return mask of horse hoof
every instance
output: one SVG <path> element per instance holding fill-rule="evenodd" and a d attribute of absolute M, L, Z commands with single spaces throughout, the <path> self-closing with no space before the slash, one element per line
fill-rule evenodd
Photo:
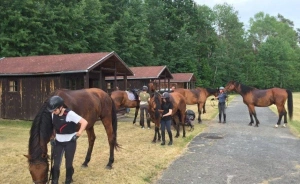
<path fill-rule="evenodd" d="M 257 125 L 255 125 L 255 127 L 260 127 Z"/>
<path fill-rule="evenodd" d="M 113 169 L 112 168 L 112 166 L 107 165 L 105 168 L 109 170 Z"/>
<path fill-rule="evenodd" d="M 278 128 L 278 125 L 276 123 L 275 128 Z"/>
<path fill-rule="evenodd" d="M 250 123 L 247 125 L 252 126 L 252 124 Z"/>
<path fill-rule="evenodd" d="M 157 142 L 154 140 L 151 142 L 155 144 Z"/>
<path fill-rule="evenodd" d="M 286 124 L 283 124 L 282 127 L 285 128 L 286 128 Z"/>
<path fill-rule="evenodd" d="M 83 168 L 87 168 L 89 166 L 86 164 L 82 164 L 81 168 L 82 167 Z"/>

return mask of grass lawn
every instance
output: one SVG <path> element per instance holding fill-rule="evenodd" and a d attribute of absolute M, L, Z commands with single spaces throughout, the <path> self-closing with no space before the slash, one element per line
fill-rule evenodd
<path fill-rule="evenodd" d="M 186 127 L 186 137 L 182 139 L 182 127 L 180 138 L 174 138 L 174 144 L 171 146 L 161 146 L 159 142 L 155 144 L 151 143 L 154 135 L 154 123 L 151 129 L 142 129 L 137 125 L 132 124 L 134 109 L 130 110 L 129 118 L 119 118 L 118 123 L 118 134 L 117 141 L 123 148 L 115 152 L 115 160 L 112 170 L 106 170 L 105 167 L 108 161 L 109 155 L 109 150 L 106 133 L 101 122 L 97 122 L 95 126 L 95 133 L 97 137 L 95 143 L 91 161 L 88 168 L 80 168 L 83 162 L 87 151 L 87 136 L 85 132 L 78 140 L 77 148 L 74 161 L 74 167 L 75 171 L 74 178 L 75 183 L 96 184 L 108 183 L 117 184 L 133 183 L 138 184 L 149 183 L 153 183 L 168 166 L 175 159 L 183 153 L 191 140 L 205 129 L 217 112 L 216 107 L 212 107 L 209 100 L 206 106 L 207 113 L 202 116 L 204 123 L 199 125 L 195 120 L 195 128 L 193 132 L 189 131 L 189 127 Z M 31 121 L 9 120 L 0 119 L 0 153 L 0 168 L 1 172 L 0 183 L 12 184 L 27 183 L 31 183 L 31 177 L 28 168 L 27 159 L 22 155 L 27 154 L 28 150 L 29 131 L 31 126 Z M 64 182 L 65 176 L 64 162 L 61 168 L 61 172 L 60 183 Z M 186 108 L 196 111 L 196 105 L 191 105 Z M 173 129 L 173 136 L 176 133 Z M 51 150 L 50 145 L 48 149 Z"/>
<path fill-rule="evenodd" d="M 206 106 L 206 114 L 202 115 L 203 124 L 199 124 L 195 121 L 195 130 L 191 132 L 187 126 L 186 130 L 186 138 L 182 138 L 182 130 L 179 138 L 174 138 L 174 142 L 173 146 L 161 146 L 160 143 L 151 144 L 154 134 L 153 123 L 150 130 L 141 128 L 132 124 L 134 109 L 131 109 L 129 116 L 130 121 L 126 118 L 120 118 L 118 122 L 118 142 L 123 148 L 115 152 L 115 161 L 112 170 L 106 170 L 105 167 L 108 161 L 109 153 L 107 138 L 103 125 L 99 121 L 95 126 L 95 132 L 97 137 L 95 143 L 91 161 L 88 168 L 80 168 L 83 162 L 87 151 L 87 135 L 84 133 L 78 140 L 77 148 L 75 156 L 74 165 L 75 170 L 74 179 L 75 183 L 96 184 L 108 183 L 111 184 L 134 184 L 154 183 L 159 178 L 161 174 L 171 163 L 175 159 L 185 152 L 188 144 L 193 138 L 204 130 L 210 123 L 217 123 L 211 120 L 217 115 L 217 106 L 212 106 L 209 97 Z M 31 177 L 28 168 L 27 159 L 22 155 L 27 154 L 28 148 L 29 131 L 31 126 L 31 122 L 14 120 L 2 120 L 0 122 L 0 161 L 0 168 L 1 172 L 0 183 L 10 184 L 31 183 Z M 294 134 L 299 135 L 300 126 L 298 121 L 300 117 L 299 110 L 300 93 L 294 93 L 294 120 L 288 124 Z M 65 168 L 62 164 L 61 171 L 60 184 L 65 180 Z M 196 105 L 186 107 L 195 111 L 197 111 Z M 230 95 L 230 101 L 235 95 Z M 175 135 L 174 129 L 172 134 Z"/>

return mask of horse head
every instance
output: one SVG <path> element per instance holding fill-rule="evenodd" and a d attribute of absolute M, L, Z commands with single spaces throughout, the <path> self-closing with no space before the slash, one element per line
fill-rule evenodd
<path fill-rule="evenodd" d="M 33 183 L 39 184 L 46 183 L 48 180 L 48 175 L 49 167 L 47 151 L 47 144 L 50 140 L 50 138 L 52 134 L 53 129 L 51 113 L 47 110 L 47 107 L 48 101 L 45 101 L 42 107 L 33 121 L 30 132 L 29 145 L 29 153 L 28 155 L 24 155 L 28 160 L 29 166 L 29 170 L 32 177 Z"/>
<path fill-rule="evenodd" d="M 225 88 L 225 92 L 227 92 L 234 91 L 236 88 L 238 84 L 237 82 L 232 80 L 233 81 L 229 81 L 226 85 Z"/>
<path fill-rule="evenodd" d="M 161 95 L 157 92 L 155 92 L 153 96 L 150 98 L 149 105 L 149 112 L 151 120 L 157 125 L 158 124 L 159 124 L 161 116 L 162 111 L 161 108 L 161 103 L 162 103 L 161 99 Z"/>
<path fill-rule="evenodd" d="M 27 157 L 29 164 L 29 169 L 32 179 L 33 183 L 36 184 L 46 184 L 48 180 L 49 165 L 48 160 L 48 155 L 46 154 L 42 154 L 40 158 L 32 159 L 30 155 L 25 155 L 23 156 Z"/>

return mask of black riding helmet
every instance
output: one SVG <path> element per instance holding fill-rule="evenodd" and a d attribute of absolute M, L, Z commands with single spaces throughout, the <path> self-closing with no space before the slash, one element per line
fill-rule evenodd
<path fill-rule="evenodd" d="M 59 96 L 52 96 L 49 101 L 48 106 L 47 108 L 49 112 L 52 112 L 56 109 L 62 106 L 63 106 L 64 102 L 64 100 Z"/>
<path fill-rule="evenodd" d="M 143 91 L 147 91 L 148 89 L 148 87 L 147 86 L 143 86 L 142 90 L 143 88 Z"/>
<path fill-rule="evenodd" d="M 170 98 L 170 94 L 167 92 L 165 92 L 163 93 L 161 98 Z"/>

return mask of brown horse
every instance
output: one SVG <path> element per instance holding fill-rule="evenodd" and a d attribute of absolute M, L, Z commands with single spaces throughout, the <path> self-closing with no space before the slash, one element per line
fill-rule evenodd
<path fill-rule="evenodd" d="M 53 95 L 58 95 L 64 99 L 65 106 L 71 109 L 87 120 L 88 124 L 86 128 L 89 144 L 87 154 L 84 162 L 81 166 L 87 167 L 88 162 L 90 161 L 95 139 L 96 138 L 93 127 L 96 121 L 100 118 L 105 128 L 110 146 L 110 154 L 109 161 L 106 167 L 107 169 L 111 169 L 114 161 L 114 149 L 117 149 L 119 146 L 117 142 L 117 121 L 115 105 L 109 95 L 100 89 L 94 88 L 89 89 L 75 90 L 56 90 Z M 33 121 L 33 123 L 30 132 L 28 155 L 24 155 L 28 158 L 30 172 L 34 183 L 46 183 L 48 179 L 48 173 L 49 169 L 47 144 L 50 140 L 53 130 L 51 113 L 47 110 L 47 106 L 49 99 L 47 99 L 44 103 Z"/>
<path fill-rule="evenodd" d="M 235 81 L 229 81 L 225 87 L 225 91 L 234 91 L 238 93 L 243 97 L 243 101 L 248 107 L 249 112 L 251 120 L 249 124 L 251 127 L 254 122 L 252 116 L 254 116 L 256 123 L 255 127 L 258 127 L 259 121 L 257 118 L 255 110 L 255 106 L 260 107 L 266 107 L 275 104 L 277 107 L 278 112 L 279 116 L 277 124 L 274 126 L 277 127 L 281 122 L 282 116 L 284 116 L 284 124 L 283 126 L 285 127 L 287 123 L 287 112 L 284 105 L 285 105 L 287 99 L 288 113 L 289 111 L 289 118 L 292 119 L 293 113 L 293 101 L 292 94 L 290 90 L 278 88 L 262 89 L 258 89 L 244 85 Z"/>
<path fill-rule="evenodd" d="M 198 110 L 198 123 L 200 123 L 202 122 L 201 117 L 201 111 L 203 108 L 203 115 L 206 111 L 205 110 L 205 105 L 206 101 L 209 96 L 214 95 L 215 97 L 218 96 L 219 91 L 218 89 L 206 88 L 187 89 L 182 88 L 178 88 L 173 91 L 181 94 L 185 97 L 186 103 L 186 104 L 190 105 L 197 104 Z"/>
<path fill-rule="evenodd" d="M 134 93 L 135 100 L 130 100 L 128 97 L 128 93 L 126 91 L 116 90 L 111 93 L 111 97 L 113 100 L 115 104 L 117 110 L 121 107 L 134 108 L 135 106 L 135 114 L 133 122 L 134 125 L 136 123 L 136 119 L 139 111 L 140 105 L 139 107 L 140 100 L 139 102 L 138 92 L 136 91 L 132 91 L 133 95 Z"/>
<path fill-rule="evenodd" d="M 181 122 L 183 129 L 183 137 L 185 137 L 185 117 L 186 105 L 184 97 L 179 93 L 170 93 L 170 101 L 171 101 L 173 105 L 172 114 L 173 119 L 176 124 L 176 128 L 177 132 L 175 138 L 179 137 L 179 128 Z M 160 141 L 161 136 L 159 131 L 161 116 L 161 106 L 162 102 L 161 95 L 157 92 L 156 91 L 150 99 L 149 106 L 149 111 L 150 117 L 153 123 L 155 123 L 155 131 L 154 138 L 152 142 L 155 143 L 157 139 L 157 134 L 158 136 L 158 141 Z"/>

